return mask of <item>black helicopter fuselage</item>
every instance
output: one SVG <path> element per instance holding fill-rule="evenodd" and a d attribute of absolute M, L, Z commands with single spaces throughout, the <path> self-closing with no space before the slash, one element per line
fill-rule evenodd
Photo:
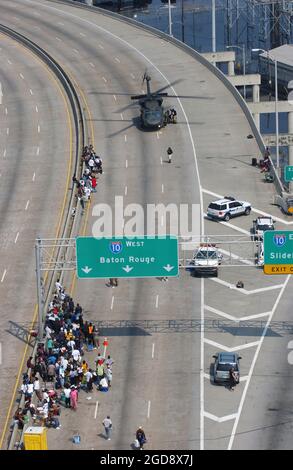
<path fill-rule="evenodd" d="M 145 98 L 139 101 L 141 114 L 140 119 L 141 117 L 141 126 L 146 129 L 155 130 L 164 127 L 165 123 L 164 114 L 164 110 L 162 105 L 163 99 L 161 98 L 155 98 L 149 97 L 151 98 Z"/>

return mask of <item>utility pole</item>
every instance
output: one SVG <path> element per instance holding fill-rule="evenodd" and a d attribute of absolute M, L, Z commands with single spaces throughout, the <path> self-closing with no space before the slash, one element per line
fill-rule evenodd
<path fill-rule="evenodd" d="M 169 34 L 172 38 L 173 37 L 172 30 L 172 21 L 171 6 L 171 2 L 172 1 L 168 0 L 168 5 L 169 21 Z"/>
<path fill-rule="evenodd" d="M 181 0 L 181 18 L 182 34 L 182 42 L 185 43 L 185 34 L 184 17 L 184 0 Z"/>

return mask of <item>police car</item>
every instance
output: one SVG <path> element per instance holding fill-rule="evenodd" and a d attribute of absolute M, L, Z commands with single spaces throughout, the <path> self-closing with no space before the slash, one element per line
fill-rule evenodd
<path fill-rule="evenodd" d="M 193 272 L 195 274 L 201 275 L 201 274 L 218 276 L 218 267 L 221 263 L 222 258 L 222 254 L 219 253 L 217 248 L 214 244 L 202 243 L 197 250 L 196 250 L 188 268 L 188 270 Z"/>
<path fill-rule="evenodd" d="M 275 229 L 274 225 L 275 221 L 271 218 L 273 217 L 267 216 L 269 217 L 259 217 L 253 221 L 253 229 L 252 227 L 253 239 L 256 240 L 261 241 L 263 238 L 264 232 L 268 230 L 273 230 Z"/>
<path fill-rule="evenodd" d="M 249 202 L 236 200 L 235 198 L 229 196 L 225 196 L 225 198 L 213 202 L 209 204 L 207 211 L 207 217 L 214 219 L 219 219 L 228 222 L 232 216 L 233 217 L 240 215 L 249 215 L 251 211 L 251 205 Z"/>

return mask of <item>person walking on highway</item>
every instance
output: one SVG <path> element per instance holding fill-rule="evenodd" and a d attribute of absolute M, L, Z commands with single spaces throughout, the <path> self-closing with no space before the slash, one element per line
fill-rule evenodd
<path fill-rule="evenodd" d="M 140 426 L 136 432 L 136 438 L 138 441 L 140 446 L 139 449 L 142 450 L 143 450 L 143 446 L 146 442 L 146 437 L 142 427 Z"/>
<path fill-rule="evenodd" d="M 110 416 L 108 415 L 103 421 L 102 423 L 104 427 L 105 431 L 106 438 L 107 440 L 111 440 L 112 426 L 112 422 Z"/>
<path fill-rule="evenodd" d="M 232 366 L 229 371 L 229 389 L 230 391 L 234 391 L 234 388 L 238 382 L 238 378 L 237 373 L 236 373 L 234 368 Z"/>
<path fill-rule="evenodd" d="M 118 285 L 118 279 L 116 278 L 110 278 L 109 281 L 109 286 L 113 288 L 117 287 Z"/>
<path fill-rule="evenodd" d="M 168 159 L 168 163 L 171 163 L 172 161 L 173 151 L 171 147 L 168 147 L 167 152 Z"/>

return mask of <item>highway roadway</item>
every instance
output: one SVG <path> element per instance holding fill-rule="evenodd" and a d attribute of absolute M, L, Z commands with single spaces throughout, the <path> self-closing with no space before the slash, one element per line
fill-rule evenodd
<path fill-rule="evenodd" d="M 218 279 L 195 279 L 183 271 L 179 278 L 166 283 L 156 280 L 122 280 L 116 290 L 107 288 L 104 281 L 80 281 L 72 283 L 73 296 L 84 306 L 86 316 L 93 320 L 141 320 L 228 319 L 232 322 L 242 318 L 254 320 L 254 327 L 247 329 L 231 328 L 197 331 L 182 329 L 150 333 L 139 328 L 134 332 L 116 329 L 107 332 L 110 344 L 108 350 L 115 360 L 112 390 L 106 395 L 95 392 L 88 396 L 81 393 L 78 412 L 63 410 L 62 415 L 62 431 L 49 431 L 49 448 L 77 449 L 70 439 L 78 431 L 82 437 L 78 448 L 97 449 L 128 449 L 133 441 L 136 428 L 142 424 L 148 437 L 148 449 L 217 449 L 257 447 L 273 448 L 276 418 L 263 414 L 259 402 L 270 408 L 271 395 L 267 388 L 267 381 L 273 386 L 274 400 L 282 401 L 281 386 L 274 379 L 276 372 L 291 373 L 287 365 L 286 335 L 264 338 L 265 330 L 258 327 L 260 319 L 264 322 L 281 318 L 287 322 L 290 318 L 290 282 L 282 277 L 267 277 L 254 267 L 221 268 Z M 1 0 L 3 23 L 22 32 L 52 54 L 74 79 L 91 115 L 88 124 L 89 139 L 104 160 L 104 172 L 80 233 L 91 235 L 94 221 L 91 208 L 98 202 L 113 204 L 115 195 L 124 195 L 126 203 L 182 203 L 202 204 L 203 213 L 210 201 L 228 193 L 250 201 L 256 211 L 270 212 L 277 218 L 277 227 L 288 227 L 288 222 L 272 204 L 273 187 L 264 183 L 258 171 L 250 165 L 252 157 L 259 156 L 259 150 L 254 139 L 247 138 L 251 131 L 239 105 L 222 83 L 204 66 L 185 52 L 155 35 L 102 14 L 55 2 L 26 0 L 7 3 Z M 138 109 L 134 107 L 129 108 L 130 95 L 141 93 L 141 80 L 146 67 L 155 89 L 174 82 L 174 91 L 180 96 L 187 96 L 174 103 L 178 113 L 178 124 L 154 133 L 139 131 L 135 125 Z M 233 394 L 225 388 L 212 385 L 209 374 L 212 356 L 218 349 L 226 349 L 241 352 L 243 380 Z M 237 219 L 225 225 L 204 220 L 202 228 L 204 234 L 248 235 L 253 220 L 259 212 L 253 212 L 250 216 Z M 111 443 L 103 440 L 101 422 L 107 413 L 111 415 L 114 427 Z M 259 444 L 250 430 L 270 426 L 266 437 L 259 437 Z M 174 162 L 170 165 L 164 162 L 169 144 L 174 150 Z M 272 357 L 277 348 L 279 352 L 271 360 L 273 371 L 268 371 L 267 350 Z M 277 442 L 280 447 L 288 445 L 285 432 Z M 235 289 L 235 281 L 244 280 L 244 290 Z M 92 366 L 96 352 L 87 356 Z M 260 411 L 256 414 L 251 403 Z M 71 286 L 69 278 L 66 287 Z"/>
<path fill-rule="evenodd" d="M 3 429 L 22 355 L 25 345 L 21 340 L 8 333 L 11 320 L 29 331 L 35 307 L 36 293 L 34 246 L 34 240 L 39 235 L 55 236 L 64 196 L 67 177 L 67 168 L 70 159 L 69 128 L 67 105 L 55 80 L 44 65 L 25 49 L 2 34 L 0 55 L 1 71 L 0 78 L 3 96 L 0 106 L 1 119 L 0 168 L 0 291 L 1 305 L 0 336 L 2 356 L 0 380 L 1 399 L 0 422 Z"/>

